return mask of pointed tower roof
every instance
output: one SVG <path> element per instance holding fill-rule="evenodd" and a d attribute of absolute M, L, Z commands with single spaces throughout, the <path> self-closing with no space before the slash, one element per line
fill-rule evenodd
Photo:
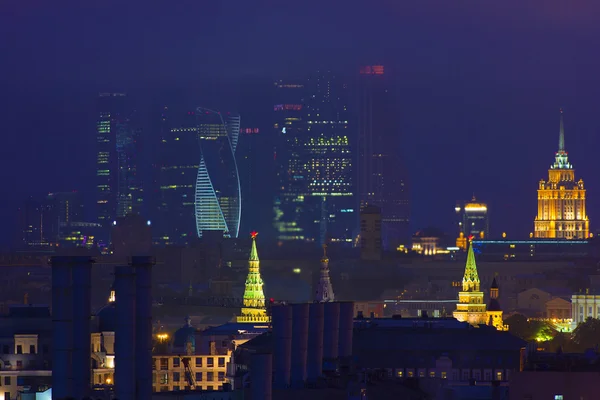
<path fill-rule="evenodd" d="M 469 241 L 469 246 L 466 265 L 465 267 L 465 271 L 463 279 L 463 283 L 467 282 L 480 283 L 479 279 L 473 249 L 472 236 Z"/>
<path fill-rule="evenodd" d="M 493 289 L 498 289 L 498 285 L 496 279 L 496 278 L 494 275 L 493 281 L 490 288 Z"/>
<path fill-rule="evenodd" d="M 564 130 L 563 111 L 561 107 L 560 112 L 560 120 L 559 139 L 559 143 L 558 152 L 563 152 L 565 151 L 564 134 Z"/>
<path fill-rule="evenodd" d="M 258 233 L 259 232 L 254 231 L 252 232 L 251 233 L 252 241 L 252 245 L 250 254 L 249 261 L 259 261 L 258 253 L 257 251 L 256 240 L 255 240 Z"/>

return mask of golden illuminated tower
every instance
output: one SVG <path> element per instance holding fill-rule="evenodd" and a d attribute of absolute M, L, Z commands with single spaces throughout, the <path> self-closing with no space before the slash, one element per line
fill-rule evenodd
<path fill-rule="evenodd" d="M 488 323 L 488 316 L 484 299 L 484 294 L 480 289 L 480 281 L 477 270 L 472 242 L 472 235 L 469 239 L 469 246 L 464 276 L 462 282 L 462 291 L 459 292 L 459 301 L 456 309 L 453 313 L 454 318 L 462 322 L 467 322 L 475 326 Z"/>
<path fill-rule="evenodd" d="M 243 299 L 243 307 L 241 311 L 241 316 L 237 316 L 237 322 L 250 323 L 268 323 L 270 319 L 266 312 L 265 299 L 263 288 L 263 281 L 260 274 L 260 265 L 256 244 L 256 240 L 257 232 L 251 232 L 252 244 L 249 260 L 249 270 L 245 285 L 245 289 Z"/>
<path fill-rule="evenodd" d="M 541 180 L 537 191 L 538 195 L 538 211 L 534 223 L 534 237 L 548 239 L 587 239 L 589 235 L 589 220 L 586 213 L 585 200 L 586 193 L 583 180 L 576 181 L 573 167 L 568 161 L 568 156 L 564 144 L 564 135 L 563 112 L 561 108 L 560 113 L 560 126 L 558 151 L 556 152 L 554 164 L 550 167 L 548 181 Z"/>

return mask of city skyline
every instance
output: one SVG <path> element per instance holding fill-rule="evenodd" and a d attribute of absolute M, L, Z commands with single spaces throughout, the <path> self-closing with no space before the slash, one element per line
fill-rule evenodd
<path fill-rule="evenodd" d="M 230 45 L 220 49 L 208 44 L 203 48 L 216 62 L 206 63 L 196 55 L 181 52 L 165 43 L 186 43 L 188 49 L 213 34 L 207 25 L 195 27 L 182 22 L 191 17 L 178 12 L 164 21 L 175 28 L 156 41 L 156 51 L 162 52 L 161 63 L 141 63 L 140 49 L 132 45 L 143 38 L 142 31 L 154 37 L 150 18 L 135 21 L 143 28 L 134 35 L 123 35 L 123 27 L 101 36 L 92 30 L 81 29 L 86 46 L 68 34 L 70 28 L 100 25 L 100 16 L 110 12 L 101 5 L 95 14 L 81 5 L 71 11 L 81 17 L 58 24 L 62 17 L 33 23 L 46 6 L 33 10 L 10 8 L 17 16 L 2 26 L 22 39 L 25 46 L 7 46 L 7 58 L 29 60 L 22 48 L 34 49 L 48 55 L 60 54 L 55 63 L 32 71 L 33 62 L 5 69 L 6 87 L 0 108 L 9 136 L 4 156 L 0 158 L 6 188 L 15 195 L 2 200 L 0 215 L 12 226 L 19 203 L 30 194 L 78 189 L 87 194 L 92 190 L 81 172 L 90 170 L 91 138 L 82 133 L 90 131 L 92 103 L 97 92 L 123 91 L 142 98 L 143 106 L 162 102 L 158 93 L 180 91 L 193 99 L 189 104 L 209 104 L 218 109 L 227 109 L 219 92 L 237 94 L 239 83 L 245 80 L 289 78 L 325 66 L 350 76 L 361 65 L 384 65 L 395 73 L 392 85 L 398 92 L 402 115 L 397 123 L 406 137 L 405 147 L 396 149 L 405 155 L 412 186 L 412 230 L 436 224 L 450 233 L 452 221 L 443 222 L 449 205 L 474 193 L 493 209 L 493 231 L 521 237 L 531 232 L 531 221 L 535 214 L 535 200 L 528 192 L 539 182 L 548 152 L 555 152 L 555 110 L 562 105 L 569 116 L 569 150 L 580 175 L 588 178 L 588 209 L 593 222 L 593 211 L 600 203 L 600 189 L 591 183 L 596 169 L 592 150 L 598 147 L 598 122 L 595 116 L 598 60 L 589 41 L 578 39 L 598 30 L 588 17 L 595 14 L 596 5 L 580 5 L 570 10 L 530 0 L 528 6 L 507 5 L 504 11 L 490 4 L 458 10 L 455 5 L 441 3 L 439 16 L 432 16 L 424 5 L 416 4 L 401 11 L 396 7 L 382 4 L 380 8 L 352 6 L 346 12 L 369 25 L 359 36 L 349 18 L 321 26 L 307 36 L 297 36 L 311 14 L 309 4 L 295 5 L 297 13 L 282 19 L 283 10 L 275 9 L 265 15 L 263 5 L 243 6 L 226 14 L 245 27 L 251 14 L 265 23 L 248 34 L 246 41 L 233 40 L 232 33 L 219 27 L 219 32 Z M 298 39 L 297 52 L 281 52 L 287 41 L 271 33 L 286 31 Z M 101 56 L 106 43 L 112 43 L 121 67 Z M 129 26 L 130 18 L 140 12 L 129 8 L 117 17 L 116 26 Z M 203 9 L 202 17 L 224 18 L 215 8 Z M 147 17 L 160 15 L 151 7 L 142 11 Z M 13 232 L 2 232 L 2 243 L 8 243 Z M 60 49 L 49 40 L 54 37 L 62 37 Z M 44 28 L 56 36 L 37 34 Z M 234 54 L 245 62 L 230 62 Z M 507 153 L 516 163 L 506 163 Z M 492 32 L 505 31 L 500 39 Z M 333 13 L 335 8 L 329 5 L 324 8 Z M 59 119 L 61 124 L 47 123 Z"/>

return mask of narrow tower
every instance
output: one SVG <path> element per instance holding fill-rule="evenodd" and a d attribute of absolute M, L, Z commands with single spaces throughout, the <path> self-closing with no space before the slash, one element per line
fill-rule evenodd
<path fill-rule="evenodd" d="M 237 317 L 237 322 L 250 323 L 268 323 L 270 319 L 266 312 L 265 299 L 263 288 L 263 281 L 260 275 L 260 263 L 257 250 L 256 241 L 257 232 L 251 232 L 252 244 L 249 260 L 249 270 L 245 285 L 245 289 L 243 297 L 243 307 L 241 311 L 241 315 Z"/>
<path fill-rule="evenodd" d="M 318 285 L 315 294 L 315 302 L 334 302 L 334 294 L 329 274 L 329 260 L 326 251 L 328 245 L 323 245 L 323 257 L 321 260 L 320 277 Z"/>
<path fill-rule="evenodd" d="M 498 299 L 499 293 L 499 289 L 495 276 L 492 283 L 490 290 L 490 298 L 487 311 L 488 313 L 488 325 L 496 327 L 497 330 L 506 330 L 503 321 L 503 312 Z"/>
<path fill-rule="evenodd" d="M 541 180 L 538 186 L 538 209 L 534 224 L 534 237 L 546 239 L 587 239 L 589 235 L 589 221 L 586 211 L 586 192 L 582 178 L 576 181 L 573 165 L 569 163 L 568 154 L 565 149 L 565 139 L 563 113 L 561 108 L 560 113 L 560 122 L 558 150 L 555 154 L 555 161 L 551 166 L 548 172 L 548 181 Z"/>
<path fill-rule="evenodd" d="M 486 324 L 488 323 L 486 308 L 484 301 L 484 294 L 480 290 L 480 281 L 475 260 L 472 241 L 472 235 L 469 239 L 469 246 L 466 265 L 462 283 L 462 291 L 459 292 L 459 301 L 453 315 L 456 319 L 463 322 L 467 322 L 473 325 Z"/>

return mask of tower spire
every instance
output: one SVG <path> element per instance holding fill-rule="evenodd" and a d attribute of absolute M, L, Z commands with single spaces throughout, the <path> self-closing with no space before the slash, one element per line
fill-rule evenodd
<path fill-rule="evenodd" d="M 564 127 L 563 114 L 563 110 L 561 107 L 560 112 L 560 121 L 559 140 L 559 145 L 558 152 L 563 152 L 565 151 L 564 140 Z"/>
<path fill-rule="evenodd" d="M 473 250 L 473 246 L 472 242 L 473 238 L 471 235 L 469 238 L 469 246 L 466 265 L 463 280 L 463 291 L 479 291 L 480 285 L 480 280 L 478 274 L 475 258 Z"/>
<path fill-rule="evenodd" d="M 251 232 L 252 241 L 252 245 L 248 263 L 249 269 L 245 284 L 245 289 L 243 297 L 243 306 L 241 310 L 241 316 L 237 316 L 237 322 L 252 323 L 260 322 L 263 323 L 269 322 L 269 317 L 266 312 L 265 298 L 263 288 L 263 281 L 260 274 L 260 263 L 257 250 L 256 241 L 257 232 Z"/>
<path fill-rule="evenodd" d="M 314 300 L 317 302 L 334 302 L 334 294 L 329 274 L 329 259 L 326 252 L 327 246 L 325 243 L 323 246 L 323 256 L 321 260 L 320 277 L 318 285 L 315 294 Z"/>

